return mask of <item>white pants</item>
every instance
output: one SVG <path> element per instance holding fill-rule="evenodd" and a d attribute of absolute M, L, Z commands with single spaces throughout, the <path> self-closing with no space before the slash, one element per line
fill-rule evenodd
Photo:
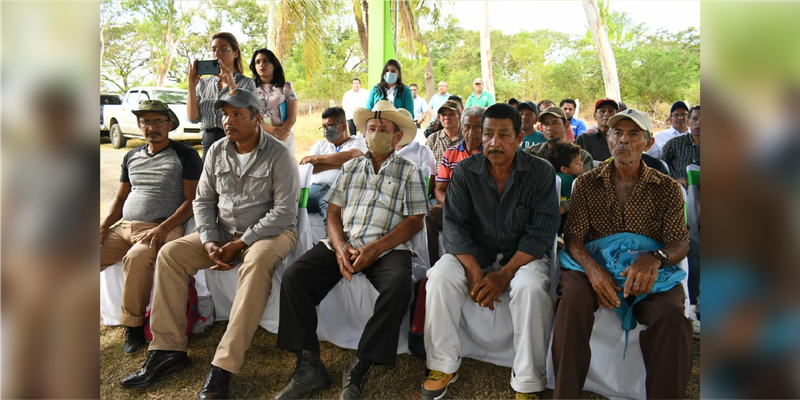
<path fill-rule="evenodd" d="M 546 257 L 521 266 L 508 286 L 510 302 L 495 303 L 495 313 L 511 313 L 512 327 L 482 325 L 461 327 L 462 309 L 466 304 L 465 310 L 474 308 L 468 290 L 468 281 L 463 267 L 455 256 L 446 254 L 427 272 L 425 329 L 424 336 L 428 368 L 451 374 L 459 369 L 461 362 L 461 346 L 458 330 L 513 329 L 513 342 L 515 353 L 510 384 L 515 391 L 529 393 L 543 391 L 547 382 L 546 365 L 547 347 L 553 319 L 553 301 L 548 293 L 550 260 Z M 498 270 L 502 267 L 496 263 L 483 271 L 485 273 Z"/>

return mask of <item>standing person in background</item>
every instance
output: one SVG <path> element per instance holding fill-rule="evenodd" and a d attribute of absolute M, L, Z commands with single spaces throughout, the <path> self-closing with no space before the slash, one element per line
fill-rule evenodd
<path fill-rule="evenodd" d="M 289 148 L 291 156 L 295 155 L 294 135 L 292 129 L 296 121 L 298 105 L 298 101 L 291 82 L 286 82 L 282 65 L 272 51 L 262 48 L 254 52 L 250 65 L 250 69 L 253 74 L 253 79 L 259 96 L 261 100 L 261 113 L 264 117 L 261 122 L 261 126 L 265 131 L 283 142 Z"/>
<path fill-rule="evenodd" d="M 219 32 L 211 35 L 211 45 L 209 53 L 211 58 L 219 61 L 220 74 L 202 78 L 197 74 L 196 59 L 190 64 L 188 79 L 188 93 L 187 116 L 191 123 L 201 123 L 202 137 L 203 161 L 208 150 L 213 143 L 225 136 L 222 126 L 222 112 L 214 107 L 215 102 L 226 97 L 231 90 L 238 88 L 255 91 L 256 87 L 254 81 L 243 74 L 243 65 L 238 40 L 229 32 Z"/>
<path fill-rule="evenodd" d="M 397 108 L 404 108 L 412 115 L 414 115 L 414 101 L 410 89 L 405 86 L 402 81 L 402 74 L 399 62 L 391 58 L 384 66 L 380 82 L 372 88 L 369 94 L 365 109 L 372 110 L 377 101 L 382 100 L 389 100 Z"/>
<path fill-rule="evenodd" d="M 478 105 L 482 107 L 487 107 L 495 104 L 495 100 L 491 93 L 483 91 L 483 82 L 481 78 L 476 78 L 473 83 L 473 87 L 475 92 L 469 96 L 466 102 L 466 108 L 474 105 Z"/>
<path fill-rule="evenodd" d="M 560 106 L 569 120 L 571 128 L 574 134 L 574 138 L 578 137 L 582 134 L 586 132 L 586 127 L 585 123 L 581 120 L 577 119 L 575 116 L 577 109 L 577 103 L 572 99 L 565 99 L 560 102 Z"/>
<path fill-rule="evenodd" d="M 419 129 L 427 114 L 428 106 L 424 98 L 418 95 L 418 86 L 415 82 L 408 86 L 411 90 L 414 101 L 414 118 L 417 128 Z"/>
<path fill-rule="evenodd" d="M 451 95 L 448 91 L 450 86 L 444 81 L 440 81 L 438 84 L 438 93 L 434 94 L 431 98 L 429 102 L 430 114 L 432 118 L 436 118 L 438 112 L 438 108 L 448 100 Z"/>
<path fill-rule="evenodd" d="M 647 150 L 647 154 L 659 158 L 667 142 L 674 138 L 684 135 L 690 131 L 689 122 L 688 118 L 690 109 L 683 101 L 677 101 L 672 105 L 669 120 L 671 125 L 669 129 L 663 130 L 654 134 L 655 143 Z"/>
<path fill-rule="evenodd" d="M 368 99 L 369 94 L 367 90 L 361 90 L 361 82 L 358 77 L 354 77 L 352 81 L 352 89 L 346 92 L 343 97 L 342 106 L 345 112 L 350 136 L 356 136 L 357 130 L 355 123 L 353 121 L 353 111 L 358 107 L 365 107 Z"/>

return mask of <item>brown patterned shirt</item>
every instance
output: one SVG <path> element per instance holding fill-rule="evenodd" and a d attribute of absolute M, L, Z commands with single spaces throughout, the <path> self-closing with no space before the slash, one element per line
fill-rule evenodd
<path fill-rule="evenodd" d="M 431 134 L 427 139 L 426 144 L 432 151 L 434 155 L 434 159 L 437 167 L 441 165 L 442 157 L 447 149 L 457 145 L 464 139 L 460 129 L 455 139 L 451 140 L 443 128 L 442 129 Z M 438 172 L 438 168 L 435 172 L 434 173 Z"/>
<path fill-rule="evenodd" d="M 613 174 L 615 162 L 611 161 L 602 167 L 580 175 L 576 180 L 571 199 L 571 207 L 565 226 L 564 233 L 575 235 L 588 242 L 618 233 L 627 232 L 644 235 L 665 245 L 677 241 L 689 242 L 689 234 L 686 226 L 684 210 L 685 203 L 680 185 L 673 179 L 641 163 L 639 171 L 639 179 L 632 190 L 624 211 L 620 209 Z"/>

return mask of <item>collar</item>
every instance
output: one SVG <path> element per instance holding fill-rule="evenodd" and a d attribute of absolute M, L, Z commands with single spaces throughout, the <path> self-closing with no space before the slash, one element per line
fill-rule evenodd
<path fill-rule="evenodd" d="M 384 165 L 396 159 L 397 152 L 398 151 L 393 149 L 389 156 L 384 163 Z M 370 160 L 372 159 L 372 155 L 371 151 L 368 150 L 364 157 L 365 160 Z M 371 161 L 369 163 L 371 166 Z"/>
<path fill-rule="evenodd" d="M 466 144 L 465 139 L 461 141 L 458 146 L 458 151 L 466 151 Z M 483 148 L 481 143 L 478 148 L 477 150 L 478 152 L 482 152 Z"/>
<path fill-rule="evenodd" d="M 451 141 L 450 137 L 447 134 L 444 128 L 440 129 L 442 130 L 437 131 L 440 139 L 444 139 L 448 141 Z M 464 140 L 463 136 L 461 132 L 461 126 L 459 123 L 459 128 L 458 133 L 455 140 L 459 139 Z"/>
<path fill-rule="evenodd" d="M 253 151 L 260 151 L 265 149 L 267 145 L 268 137 L 267 139 L 268 134 L 259 125 L 259 142 Z M 227 141 L 225 147 L 227 152 L 233 152 L 233 154 L 237 154 L 234 145 L 234 143 L 230 141 L 226 136 L 223 140 Z"/>
<path fill-rule="evenodd" d="M 676 133 L 680 135 L 686 134 L 691 132 L 691 130 L 688 126 L 687 129 L 685 132 L 681 132 L 677 130 L 674 126 L 671 126 L 670 129 L 674 131 Z"/>
<path fill-rule="evenodd" d="M 655 173 L 655 170 L 647 166 L 644 161 L 640 161 L 639 174 L 639 181 L 642 183 L 648 183 L 661 184 L 664 180 L 664 176 Z M 601 168 L 597 177 L 603 180 L 603 182 L 606 187 L 610 187 L 615 165 L 615 160 L 607 163 Z"/>

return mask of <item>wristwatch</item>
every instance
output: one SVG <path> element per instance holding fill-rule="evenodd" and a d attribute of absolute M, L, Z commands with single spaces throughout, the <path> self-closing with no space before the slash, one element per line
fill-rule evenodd
<path fill-rule="evenodd" d="M 669 265 L 669 258 L 666 252 L 660 249 L 656 250 L 653 250 L 649 252 L 649 254 L 653 254 L 661 263 L 661 267 L 665 267 Z"/>

